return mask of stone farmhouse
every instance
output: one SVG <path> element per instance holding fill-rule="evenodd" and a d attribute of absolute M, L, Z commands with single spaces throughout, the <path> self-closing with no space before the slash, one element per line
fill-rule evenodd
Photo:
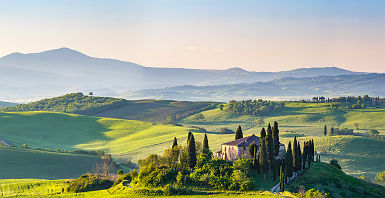
<path fill-rule="evenodd" d="M 222 150 L 217 152 L 216 155 L 218 158 L 226 160 L 234 161 L 241 158 L 251 158 L 251 157 L 248 151 L 248 147 L 253 143 L 256 143 L 258 150 L 257 149 L 257 154 L 259 153 L 260 141 L 260 137 L 256 136 L 253 133 L 253 135 L 243 138 L 235 140 L 230 142 L 224 143 L 221 146 Z M 277 157 L 282 156 L 282 155 L 285 151 L 285 145 L 281 143 L 280 144 L 280 151 Z"/>

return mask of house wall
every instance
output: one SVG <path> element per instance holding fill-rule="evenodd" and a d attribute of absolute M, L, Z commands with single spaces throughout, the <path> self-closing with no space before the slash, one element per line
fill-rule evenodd
<path fill-rule="evenodd" d="M 248 152 L 248 147 L 242 147 L 226 145 L 222 145 L 222 159 L 227 160 L 235 161 L 236 160 L 242 158 L 251 158 L 250 154 Z M 257 158 L 259 152 L 257 150 Z"/>

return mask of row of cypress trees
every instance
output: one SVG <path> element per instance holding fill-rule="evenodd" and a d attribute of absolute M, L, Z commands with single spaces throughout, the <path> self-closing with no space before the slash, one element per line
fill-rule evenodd
<path fill-rule="evenodd" d="M 306 163 L 308 168 L 314 160 L 315 151 L 314 148 L 314 142 L 313 140 L 305 141 L 304 144 L 302 153 L 299 140 L 298 142 L 296 137 L 295 136 L 293 143 L 293 145 L 289 142 L 287 150 L 285 157 L 280 166 L 280 191 L 284 191 L 284 186 L 287 182 L 287 179 L 292 177 L 294 175 L 292 174 L 297 174 L 298 172 L 306 169 Z M 320 162 L 320 159 L 318 157 L 317 162 Z"/>

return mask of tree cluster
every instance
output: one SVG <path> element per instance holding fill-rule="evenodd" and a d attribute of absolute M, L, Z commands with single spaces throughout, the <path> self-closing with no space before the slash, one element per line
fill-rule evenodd
<path fill-rule="evenodd" d="M 285 107 L 285 103 L 283 102 L 279 102 L 267 101 L 259 99 L 260 100 L 247 100 L 237 101 L 233 100 L 226 104 L 220 107 L 220 109 L 226 111 L 237 114 L 244 115 L 252 115 L 263 116 L 275 111 L 282 111 Z"/>
<path fill-rule="evenodd" d="M 97 113 L 113 109 L 118 108 L 127 104 L 127 100 L 107 97 L 96 97 L 83 95 L 82 93 L 73 93 L 62 96 L 48 99 L 46 99 L 26 104 L 22 104 L 15 106 L 2 108 L 1 110 L 10 112 L 21 111 L 49 111 L 71 113 L 87 115 L 93 115 Z"/>

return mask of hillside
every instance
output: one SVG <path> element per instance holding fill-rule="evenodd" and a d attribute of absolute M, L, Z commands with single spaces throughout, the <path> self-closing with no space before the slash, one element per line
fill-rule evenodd
<path fill-rule="evenodd" d="M 263 98 L 270 99 L 283 99 L 287 100 L 298 99 L 310 99 L 314 96 L 318 96 L 322 95 L 326 97 L 361 95 L 369 94 L 369 95 L 385 97 L 384 89 L 382 88 L 385 83 L 385 74 L 353 74 L 351 75 L 327 76 L 292 78 L 284 78 L 263 82 L 244 83 L 227 85 L 205 86 L 193 86 L 191 85 L 170 87 L 158 89 L 143 89 L 143 90 L 127 92 L 123 97 L 130 99 L 144 98 L 167 99 L 199 101 L 197 100 L 222 101 L 249 99 Z"/>
<path fill-rule="evenodd" d="M 30 101 L 35 98 L 43 98 L 73 92 L 84 91 L 82 92 L 94 91 L 96 95 L 115 96 L 130 90 L 161 88 L 185 85 L 218 85 L 238 83 L 249 83 L 261 81 L 266 81 L 288 77 L 306 77 L 329 76 L 355 74 L 355 72 L 333 67 L 317 68 L 307 68 L 288 71 L 272 72 L 256 72 L 248 71 L 238 68 L 233 68 L 225 70 L 215 70 L 176 68 L 145 67 L 134 63 L 121 61 L 112 59 L 91 57 L 77 51 L 67 48 L 62 48 L 36 53 L 30 53 L 26 54 L 18 53 L 13 53 L 0 58 L 0 93 L 7 93 L 0 96 L 0 100 L 26 100 Z"/>
<path fill-rule="evenodd" d="M 35 178 L 46 179 L 75 178 L 86 172 L 90 172 L 94 169 L 96 164 L 101 162 L 100 158 L 92 156 L 66 153 L 61 153 L 19 148 L 6 147 L 0 146 L 0 157 L 2 160 L 0 164 L 0 179 L 10 178 L 14 179 L 21 178 Z"/>
<path fill-rule="evenodd" d="M 366 182 L 345 174 L 344 172 L 332 165 L 324 163 L 313 163 L 310 169 L 306 171 L 304 175 L 296 179 L 285 188 L 292 192 L 297 192 L 301 185 L 308 189 L 314 188 L 322 191 L 330 193 L 331 197 L 376 197 L 380 198 L 385 196 L 385 187 L 378 185 Z"/>
<path fill-rule="evenodd" d="M 194 102 L 182 101 L 160 100 L 139 100 L 135 101 L 106 97 L 88 96 L 81 93 L 70 93 L 62 96 L 40 100 L 35 102 L 28 103 L 10 107 L 0 108 L 0 111 L 11 112 L 34 111 L 46 111 L 70 113 L 103 117 L 119 118 L 124 119 L 149 121 L 154 122 L 166 122 L 168 116 L 175 116 L 175 118 L 180 118 L 205 110 L 215 108 L 218 103 L 212 102 Z"/>

